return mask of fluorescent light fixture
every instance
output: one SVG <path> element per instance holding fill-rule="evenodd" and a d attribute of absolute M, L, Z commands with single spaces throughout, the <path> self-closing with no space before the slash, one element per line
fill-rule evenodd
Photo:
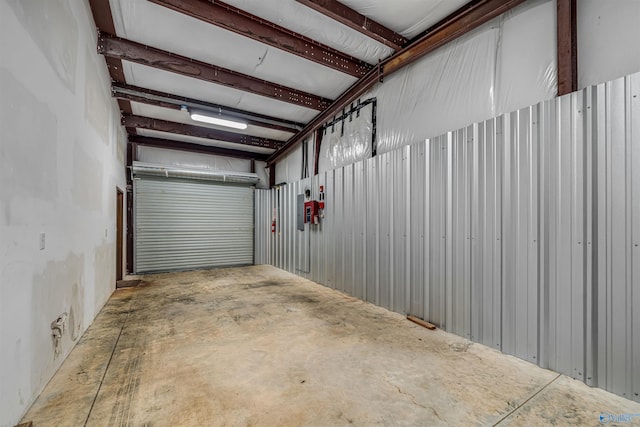
<path fill-rule="evenodd" d="M 189 112 L 192 120 L 206 123 L 216 125 L 238 129 L 243 130 L 247 128 L 247 123 L 242 122 L 240 121 L 232 120 L 212 115 L 216 113 L 211 113 L 203 111 L 197 110 L 190 110 Z"/>

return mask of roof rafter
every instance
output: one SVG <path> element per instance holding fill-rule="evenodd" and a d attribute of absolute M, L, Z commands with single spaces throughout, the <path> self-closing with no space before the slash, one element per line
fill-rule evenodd
<path fill-rule="evenodd" d="M 129 142 L 134 143 L 138 145 L 172 150 L 198 153 L 203 154 L 211 154 L 244 159 L 253 159 L 263 161 L 269 156 L 267 154 L 259 153 L 202 145 L 193 143 L 170 140 L 166 139 L 149 137 L 134 135 L 129 135 Z"/>
<path fill-rule="evenodd" d="M 212 110 L 226 117 L 240 119 L 248 124 L 287 132 L 296 133 L 304 126 L 303 124 L 260 114 L 245 111 L 235 108 L 181 96 L 116 82 L 112 84 L 112 96 L 117 99 L 141 103 L 170 109 L 179 110 L 184 106 L 191 107 L 195 107 Z"/>
<path fill-rule="evenodd" d="M 89 0 L 89 2 L 94 21 L 99 31 L 111 34 L 115 34 L 116 32 L 111 10 L 109 0 Z M 107 68 L 113 81 L 124 83 L 125 79 L 121 60 L 113 58 L 106 58 Z M 125 100 L 118 100 L 120 110 L 126 113 L 131 113 L 131 103 Z"/>
<path fill-rule="evenodd" d="M 295 0 L 349 27 L 392 48 L 397 51 L 408 43 L 408 39 L 377 22 L 370 19 L 351 8 L 342 4 L 335 0 Z"/>
<path fill-rule="evenodd" d="M 558 91 L 558 96 L 573 92 L 577 90 L 578 74 L 577 49 L 577 4 L 576 0 L 557 0 L 557 45 Z"/>
<path fill-rule="evenodd" d="M 268 162 L 274 162 L 283 156 L 297 144 L 320 127 L 341 109 L 358 98 L 362 94 L 379 82 L 383 76 L 387 76 L 414 62 L 429 53 L 467 33 L 503 13 L 524 2 L 526 0 L 473 0 L 426 31 L 423 35 L 394 55 L 379 64 L 378 68 L 372 70 L 365 76 L 356 82 L 327 108 L 319 114 L 300 131 L 269 157 Z"/>
<path fill-rule="evenodd" d="M 128 40 L 107 34 L 101 33 L 98 39 L 98 52 L 109 58 L 115 58 L 148 66 L 166 71 L 241 90 L 285 102 L 321 111 L 330 105 L 331 100 L 302 91 L 273 83 L 234 71 L 161 50 Z"/>
<path fill-rule="evenodd" d="M 146 117 L 126 114 L 122 119 L 122 124 L 127 127 L 144 129 L 165 132 L 174 134 L 190 136 L 245 145 L 272 149 L 276 149 L 283 145 L 281 141 L 265 138 L 246 135 L 200 126 L 191 125 Z"/>
<path fill-rule="evenodd" d="M 225 29 L 268 45 L 355 77 L 363 77 L 372 66 L 365 62 L 297 33 L 232 6 L 219 1 L 201 0 L 150 0 L 151 2 Z"/>

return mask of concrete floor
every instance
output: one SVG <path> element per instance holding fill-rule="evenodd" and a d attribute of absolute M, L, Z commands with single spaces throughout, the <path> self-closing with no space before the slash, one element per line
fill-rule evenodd
<path fill-rule="evenodd" d="M 640 414 L 639 404 L 573 380 L 442 331 L 430 331 L 407 321 L 404 317 L 268 266 L 247 267 L 147 276 L 139 287 L 117 290 L 24 418 L 38 426 L 122 425 L 145 426 L 205 425 L 228 426 L 446 425 L 598 425 L 600 412 Z"/>

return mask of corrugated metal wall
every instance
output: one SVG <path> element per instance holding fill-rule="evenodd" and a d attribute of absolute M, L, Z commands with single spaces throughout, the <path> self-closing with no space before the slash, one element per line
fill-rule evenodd
<path fill-rule="evenodd" d="M 400 313 L 412 314 L 435 323 L 446 330 L 640 402 L 640 73 L 521 110 L 280 188 L 256 192 L 256 263 L 268 263 Z M 295 229 L 295 197 L 309 187 L 316 197 L 319 185 L 325 185 L 327 206 L 322 224 L 302 232 Z M 277 233 L 270 233 L 271 220 L 276 215 Z"/>

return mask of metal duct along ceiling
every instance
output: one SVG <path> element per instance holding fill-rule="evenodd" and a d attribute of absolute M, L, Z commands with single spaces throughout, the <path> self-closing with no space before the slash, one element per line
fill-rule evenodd
<path fill-rule="evenodd" d="M 159 272 L 238 265 L 246 265 L 253 264 L 253 209 L 254 189 L 249 187 L 196 180 L 184 180 L 155 177 L 134 178 L 134 194 L 136 202 L 134 211 L 135 235 L 135 273 Z"/>
<path fill-rule="evenodd" d="M 276 189 L 256 192 L 256 263 L 268 263 L 295 273 L 301 261 L 311 256 L 310 273 L 303 276 L 400 313 L 414 314 L 438 325 L 444 329 L 636 401 L 640 400 L 640 187 L 640 73 L 589 88 L 391 152 Z M 295 197 L 309 187 L 315 191 L 324 184 L 326 195 L 325 220 L 310 231 L 310 250 L 295 229 Z M 271 219 L 275 213 L 278 233 L 270 233 Z"/>

